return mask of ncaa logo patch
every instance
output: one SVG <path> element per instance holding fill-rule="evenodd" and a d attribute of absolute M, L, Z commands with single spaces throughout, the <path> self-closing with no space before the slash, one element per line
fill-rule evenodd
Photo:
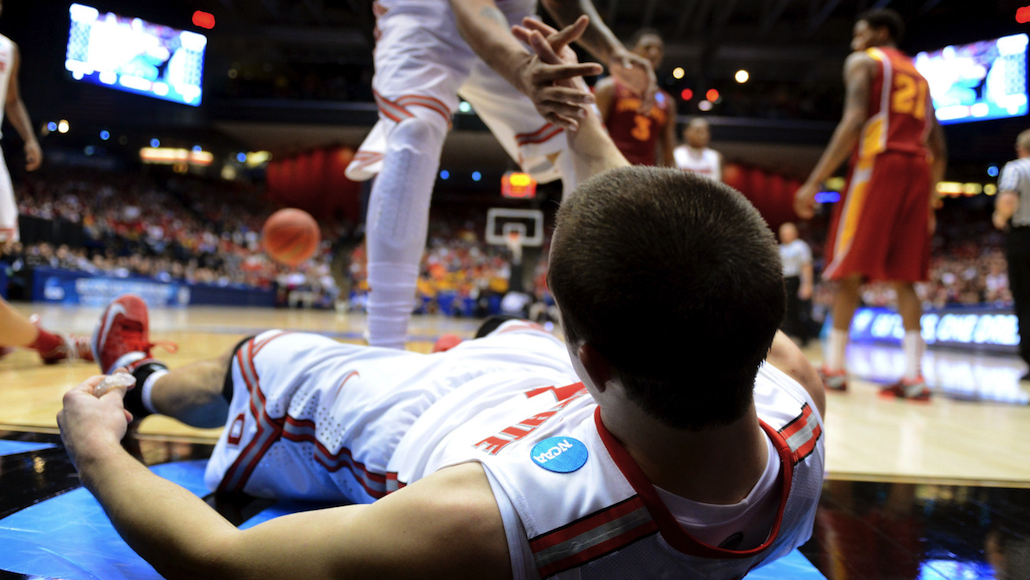
<path fill-rule="evenodd" d="M 588 450 L 585 444 L 575 438 L 558 436 L 546 439 L 536 444 L 531 451 L 531 459 L 541 468 L 558 473 L 571 473 L 584 466 L 588 458 Z"/>

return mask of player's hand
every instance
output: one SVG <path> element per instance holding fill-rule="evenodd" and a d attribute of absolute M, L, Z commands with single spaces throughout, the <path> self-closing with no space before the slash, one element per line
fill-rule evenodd
<path fill-rule="evenodd" d="M 794 210 L 798 217 L 802 219 L 811 219 L 815 214 L 815 196 L 818 190 L 817 186 L 806 183 L 795 193 L 794 200 Z"/>
<path fill-rule="evenodd" d="M 928 222 L 928 236 L 932 237 L 935 233 L 937 225 L 937 221 L 936 214 L 935 210 L 931 208 L 929 211 Z"/>
<path fill-rule="evenodd" d="M 529 18 L 523 19 L 523 26 L 513 26 L 512 31 L 516 38 L 530 45 L 535 54 L 519 72 L 521 83 L 520 90 L 529 96 L 542 116 L 551 123 L 573 130 L 578 129 L 578 120 L 587 114 L 586 107 L 594 103 L 595 98 L 582 80 L 582 76 L 600 74 L 604 69 L 597 63 L 579 63 L 575 53 L 568 45 L 578 39 L 586 29 L 589 23 L 588 17 L 582 16 L 573 24 L 559 31 L 536 20 Z"/>
<path fill-rule="evenodd" d="M 1007 226 L 1008 220 L 1001 215 L 997 212 L 992 213 L 992 222 L 995 228 L 1001 230 L 1005 230 Z"/>
<path fill-rule="evenodd" d="M 633 92 L 641 97 L 641 104 L 637 112 L 644 115 L 649 113 L 655 102 L 655 96 L 658 90 L 657 79 L 650 61 L 643 57 L 620 46 L 612 52 L 609 62 L 609 69 L 612 75 L 630 88 Z"/>
<path fill-rule="evenodd" d="M 798 291 L 798 297 L 802 300 L 808 300 L 812 297 L 813 291 L 813 287 L 811 283 L 801 285 Z"/>
<path fill-rule="evenodd" d="M 34 140 L 25 144 L 24 149 L 26 160 L 26 171 L 34 171 L 41 166 L 43 158 L 42 150 L 37 142 Z"/>
<path fill-rule="evenodd" d="M 120 443 L 133 416 L 124 407 L 123 400 L 127 387 L 116 387 L 97 398 L 93 391 L 105 376 L 93 376 L 66 393 L 63 398 L 63 409 L 58 413 L 57 418 L 62 440 L 73 464 L 78 468 L 81 461 L 86 461 L 100 452 L 113 447 L 120 447 Z"/>

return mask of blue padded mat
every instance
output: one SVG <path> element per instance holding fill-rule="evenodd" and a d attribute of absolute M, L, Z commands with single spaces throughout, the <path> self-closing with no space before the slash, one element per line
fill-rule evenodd
<path fill-rule="evenodd" d="M 56 447 L 56 444 L 17 441 L 7 440 L 0 440 L 0 456 L 27 452 Z"/>
<path fill-rule="evenodd" d="M 87 490 L 80 488 L 24 509 L 0 520 L 0 569 L 28 575 L 73 580 L 156 580 L 162 579 L 153 568 L 131 550 L 118 535 L 100 506 Z M 751 580 L 777 580 L 787 578 L 795 580 L 826 580 L 800 552 L 794 551 L 786 557 L 751 573 L 747 578 Z M 202 481 L 206 459 L 164 464 L 151 467 L 153 472 L 184 487 L 199 497 L 209 492 Z M 313 508 L 310 504 L 279 502 L 244 523 L 240 528 L 247 528 L 282 515 Z"/>

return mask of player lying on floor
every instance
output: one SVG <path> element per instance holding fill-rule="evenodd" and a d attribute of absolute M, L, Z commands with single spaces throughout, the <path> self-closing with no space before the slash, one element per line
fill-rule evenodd
<path fill-rule="evenodd" d="M 482 338 L 430 355 L 342 344 L 315 335 L 269 331 L 245 341 L 223 357 L 168 371 L 150 358 L 145 305 L 134 297 L 122 297 L 109 306 L 97 335 L 102 370 L 128 365 L 138 381 L 128 400 L 133 413 L 158 412 L 197 426 L 225 426 L 205 474 L 211 488 L 263 496 L 318 499 L 359 504 L 285 516 L 241 532 L 191 493 L 152 474 L 119 445 L 128 425 L 122 387 L 96 397 L 97 376 L 68 392 L 58 418 L 64 442 L 85 486 L 96 496 L 127 543 L 168 578 L 735 578 L 796 548 L 810 536 L 823 474 L 822 384 L 802 354 L 777 330 L 786 302 L 775 239 L 752 205 L 727 186 L 676 170 L 628 167 L 593 114 L 586 117 L 572 141 L 583 185 L 561 206 L 551 248 L 550 285 L 561 311 L 567 343 L 524 322 L 510 320 Z M 567 59 L 566 38 L 544 28 L 532 35 L 534 48 L 553 58 L 552 43 Z"/>

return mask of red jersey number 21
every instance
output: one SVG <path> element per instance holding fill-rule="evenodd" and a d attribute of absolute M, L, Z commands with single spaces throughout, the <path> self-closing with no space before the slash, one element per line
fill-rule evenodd
<path fill-rule="evenodd" d="M 891 110 L 897 113 L 911 115 L 915 118 L 921 120 L 925 117 L 926 102 L 928 85 L 925 80 L 901 73 L 897 73 L 894 78 Z"/>

